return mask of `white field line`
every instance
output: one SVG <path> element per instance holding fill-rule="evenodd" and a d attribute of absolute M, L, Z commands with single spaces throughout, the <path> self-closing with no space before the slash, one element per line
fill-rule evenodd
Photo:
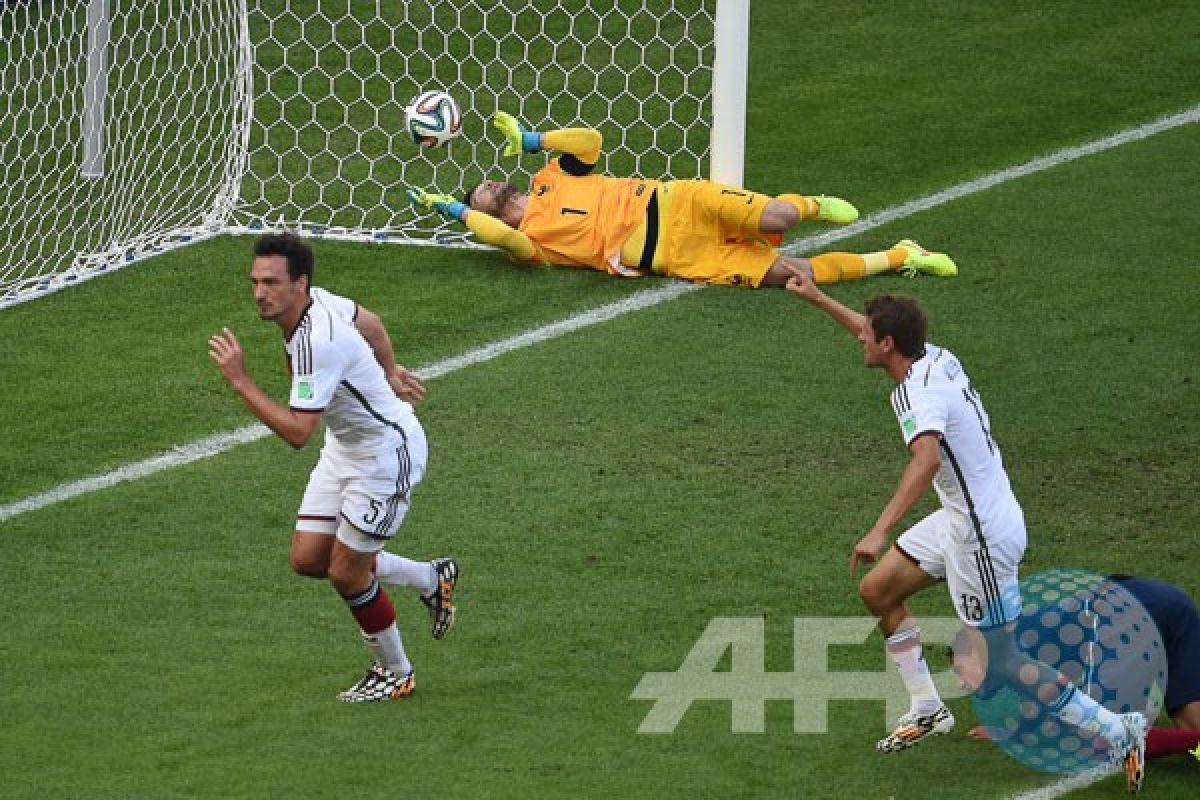
<path fill-rule="evenodd" d="M 124 482 L 136 480 L 167 470 L 220 454 L 238 445 L 258 440 L 271 435 L 271 431 L 263 425 L 256 423 L 235 430 L 210 436 L 173 449 L 157 456 L 118 468 L 109 472 L 64 484 L 8 505 L 0 506 L 0 522 L 33 511 Z M 656 305 L 704 286 L 696 284 L 674 282 L 651 290 L 641 291 L 619 301 L 466 352 L 415 370 L 425 380 L 439 377 L 495 358 L 508 352 L 530 346 L 644 308 Z"/>
<path fill-rule="evenodd" d="M 1012 796 L 1007 800 L 1054 800 L 1070 792 L 1087 787 L 1119 772 L 1125 775 L 1118 767 L 1108 764 L 1103 764 L 1066 776 L 1046 786 L 1036 789 L 1032 789 Z"/>
<path fill-rule="evenodd" d="M 808 252 L 824 247 L 829 244 L 913 215 L 978 192 L 1085 157 L 1148 138 L 1172 129 L 1200 121 L 1200 104 L 1189 109 L 1104 138 L 1065 149 L 946 189 L 939 192 L 873 213 L 849 225 L 801 240 L 786 250 L 798 253 L 802 247 Z"/>
<path fill-rule="evenodd" d="M 851 225 L 794 241 L 785 247 L 786 253 L 808 252 L 989 188 L 1084 157 L 1147 138 L 1168 130 L 1200 121 L 1200 104 L 1185 111 L 1085 144 L 1064 149 L 1044 157 L 948 188 L 942 191 L 876 212 Z M 239 444 L 255 441 L 270 434 L 264 426 L 255 424 L 195 441 L 154 457 L 98 475 L 61 485 L 49 490 L 0 507 L 0 522 L 123 482 L 135 480 L 219 454 Z M 467 352 L 416 370 L 423 378 L 430 379 L 490 360 L 510 351 L 533 345 L 631 312 L 650 307 L 703 287 L 684 283 L 673 283 L 636 293 L 625 299 Z"/>

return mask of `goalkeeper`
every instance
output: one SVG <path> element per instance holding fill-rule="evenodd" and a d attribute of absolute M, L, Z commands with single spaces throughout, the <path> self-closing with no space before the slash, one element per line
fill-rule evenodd
<path fill-rule="evenodd" d="M 846 225 L 859 217 L 856 208 L 841 198 L 783 194 L 776 198 L 704 180 L 657 180 L 605 176 L 594 172 L 602 147 L 602 135 L 594 129 L 570 128 L 540 133 L 523 130 L 514 116 L 498 111 L 493 124 L 506 138 L 505 156 L 551 150 L 561 153 L 532 177 L 530 192 L 522 193 L 511 183 L 486 180 L 469 191 L 461 202 L 450 196 L 409 189 L 409 199 L 416 205 L 464 223 L 484 243 L 504 249 L 521 263 L 595 269 L 624 277 L 653 274 L 703 283 L 752 287 L 785 285 L 795 270 L 811 271 L 818 284 L 846 281 L 890 271 L 951 277 L 958 273 L 954 262 L 942 253 L 930 253 L 907 239 L 884 251 L 862 255 L 835 251 L 805 259 L 778 252 L 784 233 L 807 218 Z"/>

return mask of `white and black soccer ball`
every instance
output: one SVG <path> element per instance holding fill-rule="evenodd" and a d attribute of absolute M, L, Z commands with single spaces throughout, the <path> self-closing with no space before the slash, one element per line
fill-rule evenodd
<path fill-rule="evenodd" d="M 462 116 L 458 104 L 449 93 L 439 90 L 420 92 L 405 108 L 405 123 L 406 129 L 416 143 L 429 147 L 442 146 L 460 134 L 462 129 Z"/>
<path fill-rule="evenodd" d="M 1159 629 L 1139 600 L 1118 581 L 1087 571 L 1060 567 L 1021 580 L 1022 610 L 1015 627 L 1016 644 L 1028 657 L 1058 670 L 1080 690 L 1114 713 L 1142 712 L 1150 721 L 1156 719 L 1162 706 L 1167 679 L 1166 654 Z M 979 719 L 1006 752 L 1028 766 L 1048 772 L 1072 773 L 1104 763 L 1110 756 L 1110 744 L 1085 724 L 1069 725 L 1049 711 L 1048 707 L 1030 699 L 1039 688 L 1029 682 L 1023 691 L 1008 685 L 988 696 L 977 694 L 972 698 Z"/>

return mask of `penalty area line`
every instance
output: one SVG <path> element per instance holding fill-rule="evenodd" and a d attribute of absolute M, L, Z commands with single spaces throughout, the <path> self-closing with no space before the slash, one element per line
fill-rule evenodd
<path fill-rule="evenodd" d="M 812 251 L 955 200 L 1019 178 L 1149 137 L 1200 120 L 1200 104 L 1185 111 L 1091 142 L 1063 149 L 1052 154 L 873 213 L 853 224 L 790 242 L 782 252 L 793 254 Z M 159 455 L 94 476 L 60 485 L 49 490 L 0 507 L 0 522 L 125 482 L 142 479 L 163 471 L 215 456 L 238 445 L 258 440 L 271 434 L 261 423 L 245 427 L 196 440 Z M 416 370 L 423 379 L 436 378 L 522 348 L 534 345 L 632 312 L 651 307 L 704 287 L 696 284 L 673 282 L 656 288 L 637 292 L 622 300 L 466 352 Z"/>

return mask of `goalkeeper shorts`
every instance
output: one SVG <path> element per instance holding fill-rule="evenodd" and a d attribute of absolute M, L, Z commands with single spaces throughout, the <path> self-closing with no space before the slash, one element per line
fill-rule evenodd
<path fill-rule="evenodd" d="M 665 217 L 661 222 L 659 245 L 655 260 L 655 271 L 664 275 L 696 282 L 757 288 L 779 254 L 758 229 L 763 211 L 771 198 L 765 195 L 704 180 L 682 180 L 662 184 L 659 192 L 664 195 Z"/>

